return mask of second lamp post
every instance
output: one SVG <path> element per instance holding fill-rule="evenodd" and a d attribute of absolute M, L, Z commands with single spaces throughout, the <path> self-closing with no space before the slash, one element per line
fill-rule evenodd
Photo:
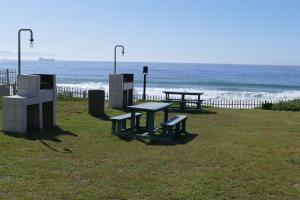
<path fill-rule="evenodd" d="M 21 73 L 21 32 L 27 31 L 30 32 L 30 47 L 33 47 L 33 41 L 34 43 L 33 35 L 33 31 L 30 29 L 20 29 L 18 32 L 18 75 L 22 74 Z"/>
<path fill-rule="evenodd" d="M 143 100 L 146 100 L 146 77 L 148 73 L 148 66 L 144 66 L 143 69 L 144 78 L 143 91 Z"/>

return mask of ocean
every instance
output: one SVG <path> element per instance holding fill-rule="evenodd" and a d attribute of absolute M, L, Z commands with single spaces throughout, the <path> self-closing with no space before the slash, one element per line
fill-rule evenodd
<path fill-rule="evenodd" d="M 144 64 L 149 67 L 149 73 L 147 77 L 147 95 L 162 95 L 162 91 L 168 90 L 185 91 L 195 91 L 204 92 L 203 98 L 208 99 L 212 98 L 217 99 L 262 99 L 266 100 L 271 99 L 289 99 L 300 98 L 300 66 L 283 66 L 220 64 L 189 64 L 181 63 L 117 62 L 117 73 L 133 73 L 135 76 L 135 93 L 142 94 L 143 76 L 142 72 Z M 98 62 L 76 61 L 22 61 L 22 73 L 26 74 L 37 73 L 48 73 L 57 75 L 57 82 L 59 86 L 65 86 L 89 89 L 94 89 L 101 88 L 108 91 L 108 80 L 109 74 L 113 72 L 113 62 Z M 0 63 L 0 68 L 10 68 L 17 69 L 17 61 L 8 61 L 2 60 Z"/>

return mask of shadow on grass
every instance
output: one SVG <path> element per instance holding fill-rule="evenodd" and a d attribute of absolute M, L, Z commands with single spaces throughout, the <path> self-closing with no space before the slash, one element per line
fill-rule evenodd
<path fill-rule="evenodd" d="M 127 108 L 113 108 L 113 109 L 118 111 L 127 113 L 131 111 Z"/>
<path fill-rule="evenodd" d="M 154 139 L 147 143 L 145 144 L 149 145 L 166 146 L 168 146 L 183 145 L 187 144 L 193 140 L 199 135 L 197 134 L 190 133 L 182 135 L 181 135 L 177 137 L 170 141 L 166 141 L 156 140 Z"/>
<path fill-rule="evenodd" d="M 104 121 L 110 121 L 110 116 L 109 116 L 106 114 L 89 114 L 92 116 L 96 118 L 100 119 Z"/>
<path fill-rule="evenodd" d="M 64 135 L 66 136 L 70 136 L 77 137 L 77 135 L 69 131 L 62 130 L 60 127 L 55 127 L 50 129 L 40 131 L 36 130 L 37 131 L 31 131 L 26 134 L 15 133 L 9 132 L 4 132 L 4 134 L 11 137 L 20 138 L 26 139 L 34 141 L 39 140 L 43 145 L 52 150 L 57 152 L 66 153 L 72 153 L 72 151 L 70 149 L 64 148 L 63 151 L 58 150 L 52 147 L 44 141 L 61 142 L 61 140 L 57 137 L 60 136 Z"/>
<path fill-rule="evenodd" d="M 169 113 L 181 113 L 196 114 L 200 114 L 198 115 L 204 114 L 202 115 L 209 114 L 217 114 L 217 112 L 209 110 L 204 109 L 200 111 L 195 110 L 191 110 L 181 111 L 180 109 L 176 108 L 170 108 L 169 111 Z"/>
<path fill-rule="evenodd" d="M 76 137 L 77 135 L 69 131 L 62 130 L 60 127 L 56 127 L 45 130 L 39 131 L 40 130 L 35 130 L 31 131 L 26 134 L 15 133 L 9 132 L 4 132 L 4 134 L 13 137 L 18 138 L 22 138 L 30 140 L 46 140 L 56 142 L 61 142 L 58 138 L 58 136 L 65 135 L 72 136 Z"/>
<path fill-rule="evenodd" d="M 187 144 L 193 140 L 199 135 L 197 134 L 189 133 L 185 133 L 173 139 L 171 138 L 165 138 L 160 136 L 156 136 L 144 137 L 141 135 L 142 136 L 127 134 L 117 134 L 119 135 L 113 134 L 116 136 L 120 139 L 127 142 L 130 142 L 136 139 L 137 140 L 148 145 L 167 146 L 183 145 Z"/>

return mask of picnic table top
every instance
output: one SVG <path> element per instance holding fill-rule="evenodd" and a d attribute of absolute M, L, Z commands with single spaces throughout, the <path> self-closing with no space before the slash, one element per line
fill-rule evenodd
<path fill-rule="evenodd" d="M 149 103 L 144 103 L 132 106 L 130 106 L 128 107 L 130 111 L 144 111 L 146 112 L 151 111 L 155 112 L 159 111 L 164 110 L 172 105 L 170 104 L 172 103 L 161 103 L 155 102 L 151 102 Z"/>
<path fill-rule="evenodd" d="M 181 94 L 188 95 L 201 95 L 205 93 L 197 92 L 188 92 L 174 91 L 163 91 L 163 93 L 168 94 L 176 94 L 183 95 Z"/>

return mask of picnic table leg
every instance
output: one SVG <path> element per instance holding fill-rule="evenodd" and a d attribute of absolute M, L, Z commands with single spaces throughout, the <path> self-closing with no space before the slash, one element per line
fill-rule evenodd
<path fill-rule="evenodd" d="M 116 130 L 117 134 L 121 134 L 122 130 L 122 124 L 121 123 L 123 122 L 118 122 L 117 125 L 117 132 Z"/>
<path fill-rule="evenodd" d="M 175 133 L 175 137 L 178 137 L 180 135 L 181 131 L 181 124 L 180 123 L 176 125 L 175 130 L 176 130 Z"/>
<path fill-rule="evenodd" d="M 180 110 L 181 112 L 185 112 L 186 108 L 186 103 L 184 102 L 180 102 Z"/>
<path fill-rule="evenodd" d="M 200 109 L 200 103 L 198 101 L 196 104 L 196 109 L 199 113 Z"/>
<path fill-rule="evenodd" d="M 165 110 L 164 111 L 164 122 L 168 121 L 168 109 L 167 109 Z"/>
<path fill-rule="evenodd" d="M 185 96 L 186 95 L 182 94 L 182 99 L 180 100 L 184 101 L 185 100 Z"/>
<path fill-rule="evenodd" d="M 147 119 L 146 128 L 148 133 L 152 133 L 154 129 L 154 112 L 147 112 Z"/>
<path fill-rule="evenodd" d="M 166 132 L 168 132 L 167 136 L 170 137 L 174 137 L 173 127 L 171 125 L 169 128 L 168 126 L 168 131 Z"/>
<path fill-rule="evenodd" d="M 182 131 L 183 133 L 187 133 L 186 130 L 186 120 L 183 120 L 182 123 Z"/>
<path fill-rule="evenodd" d="M 112 121 L 112 133 L 115 134 L 116 134 L 116 122 L 114 121 Z"/>
<path fill-rule="evenodd" d="M 131 122 L 130 131 L 133 135 L 134 134 L 135 126 L 135 113 L 133 110 L 131 113 Z"/>
<path fill-rule="evenodd" d="M 168 121 L 168 116 L 169 112 L 168 114 L 168 109 L 165 109 L 164 112 L 164 122 Z M 161 134 L 166 135 L 168 131 L 167 127 L 163 126 L 163 133 Z"/>
<path fill-rule="evenodd" d="M 139 115 L 136 119 L 136 128 L 140 128 L 140 117 Z"/>
<path fill-rule="evenodd" d="M 122 126 L 122 129 L 126 129 L 126 120 L 125 120 L 121 122 Z"/>
<path fill-rule="evenodd" d="M 201 95 L 198 95 L 197 111 L 199 111 L 197 112 L 201 111 L 202 107 L 201 103 L 202 105 L 201 99 Z"/>

